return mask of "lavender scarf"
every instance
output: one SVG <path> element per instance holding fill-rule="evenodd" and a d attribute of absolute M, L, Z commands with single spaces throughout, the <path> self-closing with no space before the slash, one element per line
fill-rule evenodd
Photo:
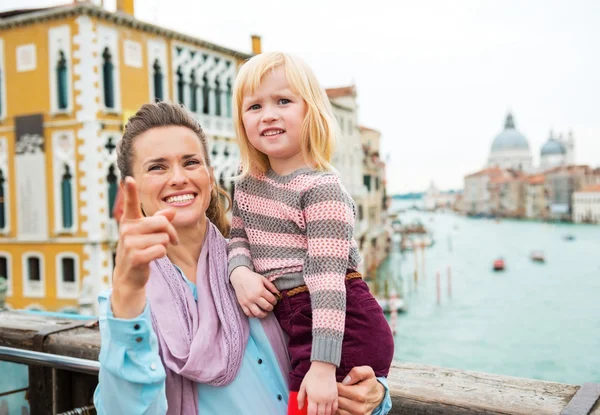
<path fill-rule="evenodd" d="M 160 356 L 166 369 L 166 393 L 168 405 L 168 414 L 199 415 L 197 383 L 205 383 L 215 386 L 229 385 L 239 372 L 249 334 L 249 323 L 239 306 L 227 276 L 227 243 L 215 226 L 209 221 L 205 239 L 198 263 L 196 281 L 198 302 L 196 302 L 186 282 L 167 257 L 151 262 L 147 294 L 151 310 L 153 326 L 158 339 Z M 290 372 L 285 339 L 274 316 L 261 320 L 283 374 Z"/>

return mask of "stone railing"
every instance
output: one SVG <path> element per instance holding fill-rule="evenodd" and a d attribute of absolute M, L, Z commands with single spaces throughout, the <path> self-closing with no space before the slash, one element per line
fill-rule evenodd
<path fill-rule="evenodd" d="M 587 414 L 600 415 L 600 402 L 595 401 L 600 393 L 599 385 L 587 384 L 583 387 L 558 383 L 442 368 L 424 365 L 395 363 L 388 378 L 393 402 L 392 414 L 436 415 L 507 414 L 537 415 L 548 414 L 582 415 Z M 0 346 L 37 351 L 53 354 L 97 361 L 100 347 L 100 336 L 97 326 L 90 324 L 77 327 L 78 321 L 16 311 L 0 311 Z M 32 415 L 66 411 L 75 407 L 89 405 L 98 378 L 94 375 L 30 366 L 28 396 Z"/>

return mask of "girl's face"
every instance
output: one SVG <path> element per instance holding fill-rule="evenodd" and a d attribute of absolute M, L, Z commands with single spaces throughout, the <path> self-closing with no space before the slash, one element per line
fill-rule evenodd
<path fill-rule="evenodd" d="M 302 139 L 301 132 L 307 109 L 305 101 L 293 92 L 288 82 L 284 66 L 280 66 L 265 75 L 260 85 L 251 95 L 248 91 L 244 91 L 242 103 L 242 118 L 245 131 L 251 145 L 268 157 L 272 169 L 279 174 L 287 174 L 298 168 L 306 165 L 302 153 Z"/>
<path fill-rule="evenodd" d="M 185 127 L 177 126 L 170 126 L 151 129 L 136 137 L 133 146 L 133 176 L 136 181 L 140 201 L 146 215 L 151 216 L 159 210 L 167 208 L 175 209 L 176 214 L 172 222 L 175 228 L 192 226 L 205 218 L 205 214 L 211 200 L 212 180 L 211 168 L 207 166 L 203 147 L 197 135 L 191 130 Z"/>

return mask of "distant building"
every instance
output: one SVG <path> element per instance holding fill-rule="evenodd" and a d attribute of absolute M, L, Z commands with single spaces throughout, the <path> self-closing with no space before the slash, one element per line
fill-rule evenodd
<path fill-rule="evenodd" d="M 548 200 L 549 219 L 556 220 L 571 221 L 573 212 L 573 194 L 590 185 L 598 182 L 598 177 L 595 171 L 588 166 L 584 165 L 567 166 L 558 167 L 545 173 L 545 190 Z"/>
<path fill-rule="evenodd" d="M 524 216 L 525 212 L 525 177 L 521 172 L 513 170 L 502 170 L 502 173 L 490 178 L 488 188 L 490 195 L 490 213 L 495 216 L 519 218 Z"/>
<path fill-rule="evenodd" d="M 429 187 L 425 193 L 423 197 L 424 208 L 427 210 L 435 210 L 439 208 L 446 209 L 450 209 L 454 206 L 458 193 L 454 191 L 440 191 L 435 185 L 432 180 Z"/>
<path fill-rule="evenodd" d="M 600 223 L 600 184 L 593 184 L 595 185 L 590 185 L 583 188 L 579 191 L 573 193 L 573 221 L 577 223 Z"/>
<path fill-rule="evenodd" d="M 363 206 L 359 211 L 359 216 L 363 218 L 358 231 L 355 235 L 362 253 L 366 271 L 368 276 L 373 276 L 377 268 L 387 256 L 389 251 L 389 243 L 387 229 L 387 218 L 388 198 L 386 188 L 386 165 L 380 156 L 380 150 L 381 132 L 364 126 L 359 126 L 363 156 L 362 171 L 363 185 L 366 190 Z"/>
<path fill-rule="evenodd" d="M 542 174 L 538 174 L 527 177 L 525 181 L 525 188 L 524 192 L 525 196 L 525 217 L 531 219 L 546 219 L 548 215 L 548 210 L 547 201 L 544 183 L 545 183 L 545 176 Z"/>
<path fill-rule="evenodd" d="M 361 144 L 361 137 L 358 125 L 358 109 L 356 87 L 353 85 L 348 87 L 331 88 L 325 90 L 332 106 L 333 113 L 339 125 L 340 139 L 336 145 L 336 149 L 332 161 L 334 166 L 338 171 L 343 183 L 347 190 L 357 203 L 361 202 L 366 193 L 362 180 L 362 173 L 360 168 L 364 157 Z"/>
<path fill-rule="evenodd" d="M 567 139 L 563 139 L 561 134 L 556 138 L 551 130 L 547 143 L 542 146 L 540 156 L 540 167 L 542 171 L 561 166 L 570 165 L 574 164 L 574 140 L 573 133 L 570 132 Z"/>
<path fill-rule="evenodd" d="M 504 129 L 494 140 L 492 144 L 490 155 L 488 159 L 487 167 L 496 167 L 504 169 L 510 169 L 528 172 L 533 169 L 532 157 L 528 141 L 524 135 L 516 129 L 513 115 L 508 113 L 505 120 Z"/>
<path fill-rule="evenodd" d="M 465 176 L 464 181 L 464 187 L 462 204 L 463 212 L 469 215 L 487 215 L 492 214 L 492 196 L 490 192 L 489 185 L 492 180 L 503 175 L 503 170 L 497 167 L 491 167 Z"/>
<path fill-rule="evenodd" d="M 541 148 L 540 153 L 540 167 L 533 166 L 531 151 L 528 140 L 521 132 L 516 129 L 514 118 L 512 114 L 508 112 L 505 122 L 504 129 L 493 141 L 489 157 L 487 163 L 486 167 L 496 167 L 524 172 L 530 174 L 561 166 L 572 165 L 575 163 L 574 151 L 575 151 L 575 142 L 573 132 L 569 132 L 567 138 L 563 138 L 562 134 L 555 136 L 551 131 L 548 139 Z"/>

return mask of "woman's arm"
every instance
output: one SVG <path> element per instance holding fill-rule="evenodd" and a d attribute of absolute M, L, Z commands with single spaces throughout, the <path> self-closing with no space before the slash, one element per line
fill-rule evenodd
<path fill-rule="evenodd" d="M 158 346 L 157 339 L 152 327 L 149 306 L 146 306 L 142 314 L 132 319 L 120 319 L 114 317 L 110 305 L 110 292 L 106 291 L 99 295 L 99 321 L 101 340 L 99 383 L 94 394 L 94 404 L 99 415 L 118 414 L 144 415 L 165 414 L 167 410 L 167 404 L 165 392 L 165 384 L 166 374 L 158 353 Z"/>
<path fill-rule="evenodd" d="M 339 406 L 338 415 L 385 415 L 391 410 L 392 404 L 387 385 L 387 379 L 383 378 L 376 378 L 372 368 L 368 366 L 360 366 L 352 369 L 343 383 L 338 383 L 338 400 Z"/>

